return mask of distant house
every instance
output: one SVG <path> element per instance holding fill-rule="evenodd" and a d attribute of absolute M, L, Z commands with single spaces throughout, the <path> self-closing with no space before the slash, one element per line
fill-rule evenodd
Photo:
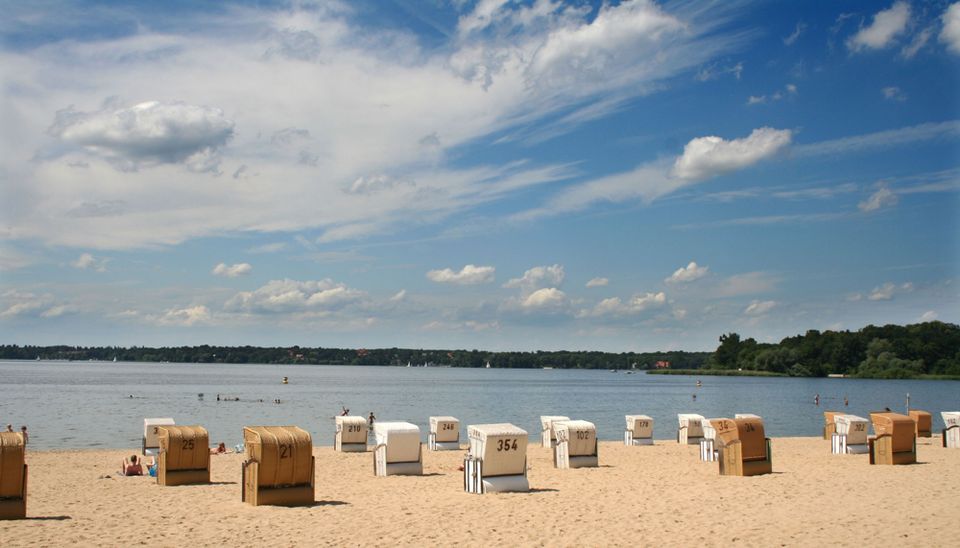
<path fill-rule="evenodd" d="M 658 369 L 666 369 L 670 368 L 670 362 L 668 361 L 657 361 L 655 364 L 655 368 Z"/>

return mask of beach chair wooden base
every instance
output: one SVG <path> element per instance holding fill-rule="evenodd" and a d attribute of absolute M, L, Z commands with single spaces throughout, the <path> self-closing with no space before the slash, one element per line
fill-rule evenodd
<path fill-rule="evenodd" d="M 654 445 L 653 438 L 637 438 L 633 437 L 633 431 L 627 429 L 624 433 L 624 445 L 629 446 L 645 446 Z"/>
<path fill-rule="evenodd" d="M 878 437 L 871 437 L 868 441 L 870 460 L 870 464 L 887 465 L 894 465 L 913 464 L 917 462 L 916 457 L 916 443 L 914 442 L 912 451 L 893 452 L 893 438 L 888 435 L 883 435 Z"/>
<path fill-rule="evenodd" d="M 942 431 L 942 446 L 945 448 L 960 448 L 960 426 L 954 425 L 946 428 Z"/>
<path fill-rule="evenodd" d="M 439 451 L 460 450 L 459 439 L 454 441 L 436 441 L 437 434 L 431 433 L 429 437 L 429 447 L 431 451 Z"/>
<path fill-rule="evenodd" d="M 762 460 L 743 461 L 741 443 L 735 442 L 720 448 L 718 458 L 720 475 L 737 476 L 752 476 L 772 473 L 772 457 L 770 439 L 766 437 L 766 458 Z"/>
<path fill-rule="evenodd" d="M 687 430 L 684 428 L 680 428 L 682 429 L 678 430 L 677 439 L 678 443 L 685 445 L 699 445 L 700 441 L 704 439 L 703 436 L 692 437 L 687 435 Z"/>
<path fill-rule="evenodd" d="M 311 480 L 309 484 L 288 486 L 266 487 L 259 485 L 259 471 L 260 463 L 250 460 L 243 463 L 242 484 L 242 500 L 254 506 L 264 505 L 285 506 L 302 506 L 315 504 L 315 496 L 314 478 L 315 466 L 315 457 L 311 457 L 311 471 L 310 476 Z"/>
<path fill-rule="evenodd" d="M 374 470 L 375 476 L 382 477 L 396 475 L 423 475 L 422 456 L 422 444 L 419 448 L 417 461 L 401 462 L 387 462 L 387 449 L 386 445 L 378 445 L 374 452 Z"/>
<path fill-rule="evenodd" d="M 469 456 L 464 461 L 464 488 L 467 493 L 481 494 L 503 492 L 526 492 L 530 490 L 528 480 L 526 476 L 526 464 L 524 464 L 524 474 L 497 476 L 483 476 L 483 460 Z"/>
<path fill-rule="evenodd" d="M 11 498 L 0 498 L 0 520 L 26 519 L 26 499 L 27 487 L 28 465 L 23 464 L 23 473 L 21 493 L 21 497 Z"/>
<path fill-rule="evenodd" d="M 703 462 L 715 462 L 718 458 L 718 453 L 715 448 L 714 440 L 710 439 L 702 439 L 699 444 L 700 450 L 700 460 Z"/>
<path fill-rule="evenodd" d="M 847 444 L 847 435 L 834 433 L 831 437 L 831 450 L 832 454 L 865 454 L 869 452 L 869 448 L 867 444 Z"/>
<path fill-rule="evenodd" d="M 209 469 L 186 470 L 166 471 L 158 465 L 157 476 L 157 484 L 165 486 L 172 486 L 189 485 L 206 484 L 210 484 L 210 473 Z"/>
<path fill-rule="evenodd" d="M 554 448 L 554 464 L 556 469 L 569 469 L 580 468 L 599 467 L 598 456 L 596 451 L 591 455 L 569 455 L 568 443 L 560 442 Z"/>
<path fill-rule="evenodd" d="M 335 450 L 339 452 L 367 452 L 368 448 L 366 443 L 341 443 L 338 439 L 335 445 Z"/>

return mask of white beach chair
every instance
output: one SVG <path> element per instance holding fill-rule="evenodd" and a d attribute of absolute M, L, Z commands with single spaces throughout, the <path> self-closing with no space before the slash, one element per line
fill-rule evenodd
<path fill-rule="evenodd" d="M 712 421 L 722 419 L 705 419 L 701 422 L 702 432 L 703 436 L 699 442 L 700 450 L 700 460 L 703 462 L 713 462 L 717 461 L 718 455 L 716 440 L 716 430 Z"/>
<path fill-rule="evenodd" d="M 835 431 L 831 436 L 831 450 L 833 454 L 865 454 L 869 452 L 868 440 L 869 424 L 869 419 L 849 414 L 838 414 L 834 416 L 835 426 Z"/>
<path fill-rule="evenodd" d="M 525 492 L 530 490 L 527 478 L 526 450 L 528 443 L 528 433 L 510 423 L 493 424 L 472 425 L 468 426 L 469 451 L 464 462 L 464 487 L 466 492 L 480 494 L 494 492 Z"/>
<path fill-rule="evenodd" d="M 654 422 L 652 418 L 646 415 L 626 415 L 626 428 L 624 434 L 624 444 L 629 446 L 638 445 L 653 445 L 653 432 Z"/>
<path fill-rule="evenodd" d="M 679 444 L 698 444 L 703 437 L 703 423 L 705 419 L 702 415 L 696 414 L 678 414 L 679 427 L 677 437 Z"/>
<path fill-rule="evenodd" d="M 541 424 L 541 443 L 542 447 L 551 448 L 555 445 L 556 440 L 552 425 L 554 421 L 560 421 L 569 420 L 569 417 L 563 416 L 540 416 Z"/>
<path fill-rule="evenodd" d="M 142 455 L 159 455 L 159 426 L 171 426 L 176 424 L 173 418 L 144 418 L 144 431 L 142 441 Z"/>
<path fill-rule="evenodd" d="M 758 415 L 749 413 L 738 413 L 734 415 L 736 419 L 760 419 L 762 418 Z"/>
<path fill-rule="evenodd" d="M 945 426 L 942 435 L 942 445 L 946 448 L 960 448 L 960 411 L 954 412 L 940 412 Z"/>
<path fill-rule="evenodd" d="M 335 443 L 335 450 L 342 452 L 367 452 L 368 427 L 367 420 L 361 416 L 337 416 L 335 419 L 336 426 Z"/>
<path fill-rule="evenodd" d="M 432 451 L 451 450 L 460 450 L 460 431 L 459 420 L 454 417 L 448 416 L 431 416 L 429 419 L 430 423 L 429 446 Z"/>
<path fill-rule="evenodd" d="M 556 445 L 554 449 L 554 464 L 556 468 L 561 469 L 592 467 L 598 467 L 598 445 L 595 425 L 590 422 L 581 420 L 557 421 L 554 426 L 556 437 Z"/>
<path fill-rule="evenodd" d="M 419 427 L 409 422 L 376 422 L 374 426 L 374 434 L 376 446 L 374 452 L 374 470 L 376 476 L 401 475 L 423 475 L 422 450 Z"/>

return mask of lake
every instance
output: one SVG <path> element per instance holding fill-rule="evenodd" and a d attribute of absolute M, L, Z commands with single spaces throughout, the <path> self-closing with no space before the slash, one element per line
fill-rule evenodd
<path fill-rule="evenodd" d="M 334 417 L 344 405 L 356 416 L 374 412 L 378 420 L 406 420 L 420 426 L 425 441 L 430 415 L 452 415 L 460 419 L 464 438 L 466 424 L 513 422 L 539 440 L 539 415 L 563 415 L 595 422 L 601 440 L 622 440 L 625 414 L 647 414 L 654 418 L 656 439 L 674 438 L 678 413 L 697 413 L 709 417 L 733 416 L 736 412 L 762 415 L 769 437 L 820 435 L 823 410 L 843 409 L 843 397 L 849 398 L 848 412 L 863 416 L 884 406 L 903 413 L 909 392 L 912 407 L 933 412 L 935 430 L 943 428 L 939 411 L 960 410 L 960 384 L 956 381 L 924 381 L 644 375 L 602 370 L 531 370 L 232 364 L 117 363 L 108 362 L 0 361 L 0 427 L 28 425 L 31 447 L 40 449 L 139 448 L 144 417 L 173 417 L 178 424 L 201 424 L 209 430 L 211 443 L 223 441 L 230 446 L 240 442 L 244 425 L 297 425 L 312 433 L 314 445 L 334 445 Z M 241 398 L 237 401 L 216 401 L 218 397 Z M 820 407 L 813 404 L 816 393 L 821 397 Z M 286 375 L 290 384 L 280 383 Z"/>

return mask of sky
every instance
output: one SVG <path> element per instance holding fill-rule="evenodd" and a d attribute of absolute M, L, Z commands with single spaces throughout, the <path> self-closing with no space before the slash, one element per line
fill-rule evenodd
<path fill-rule="evenodd" d="M 724 332 L 768 342 L 806 332 L 960 318 L 960 1 L 864 2 L 396 0 L 334 2 L 4 2 L 0 31 L 0 343 L 145 346 L 217 345 L 450 348 L 494 350 L 712 351 Z"/>

